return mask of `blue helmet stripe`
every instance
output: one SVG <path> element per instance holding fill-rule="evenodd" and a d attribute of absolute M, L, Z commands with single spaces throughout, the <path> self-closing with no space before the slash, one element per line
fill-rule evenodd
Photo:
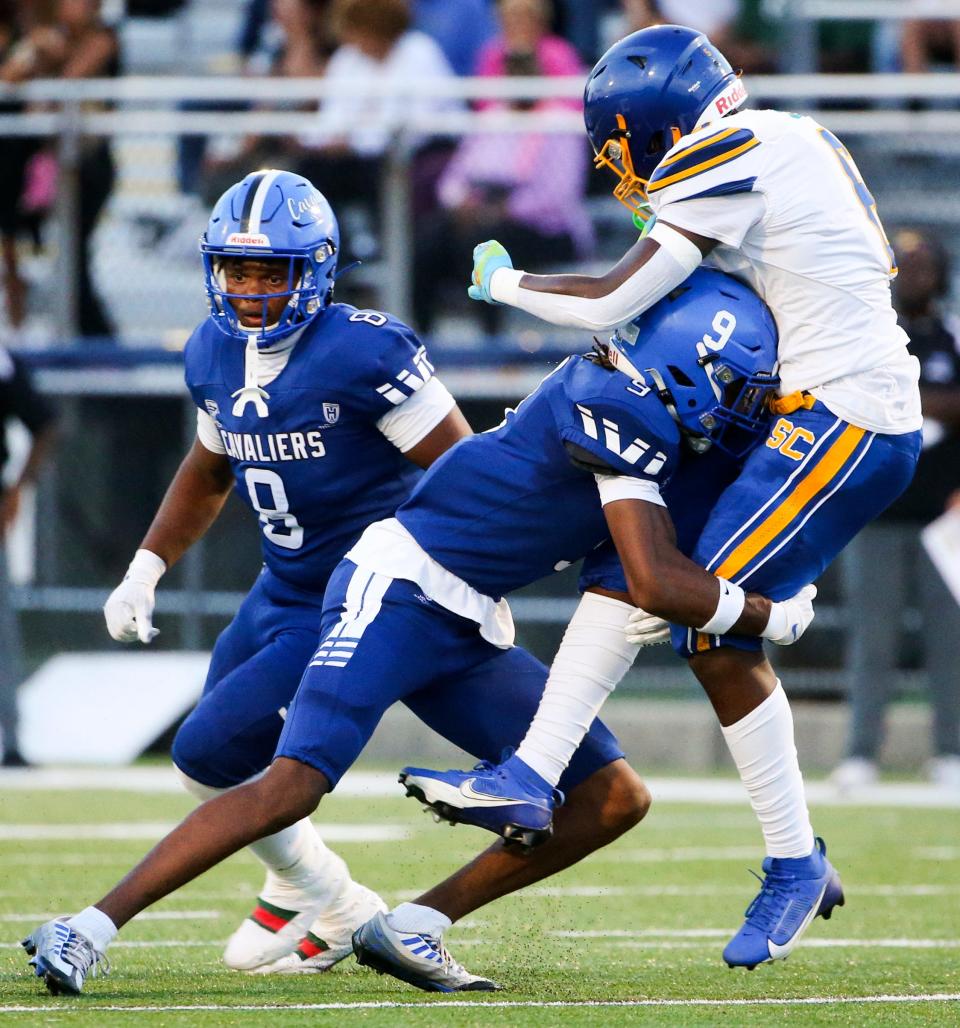
<path fill-rule="evenodd" d="M 256 178 L 251 180 L 244 201 L 240 219 L 240 231 L 244 233 L 250 233 L 250 220 L 256 194 L 261 183 L 267 174 L 265 172 L 259 174 Z"/>
<path fill-rule="evenodd" d="M 265 203 L 271 187 L 275 179 L 282 173 L 278 170 L 266 171 L 259 181 L 253 196 L 253 205 L 250 213 L 248 231 L 253 234 L 259 234 L 261 230 L 261 220 Z"/>

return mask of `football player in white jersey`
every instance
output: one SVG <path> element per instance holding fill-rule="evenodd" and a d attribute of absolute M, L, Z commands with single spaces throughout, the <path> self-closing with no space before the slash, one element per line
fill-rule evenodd
<path fill-rule="evenodd" d="M 823 913 L 824 847 L 810 826 L 787 697 L 758 644 L 726 633 L 740 613 L 743 588 L 776 597 L 816 578 L 857 531 L 897 497 L 911 479 L 920 445 L 919 368 L 892 309 L 889 283 L 897 270 L 871 195 L 843 143 L 812 118 L 773 110 L 740 110 L 748 92 L 736 73 L 705 36 L 687 27 L 664 25 L 636 32 L 613 45 L 592 70 L 585 89 L 585 121 L 598 166 L 614 170 L 619 180 L 613 194 L 632 211 L 642 238 L 604 275 L 530 275 L 516 269 L 496 240 L 475 248 L 471 298 L 514 306 L 555 325 L 614 332 L 610 354 L 629 373 L 659 384 L 644 363 L 644 340 L 631 321 L 673 290 L 705 259 L 749 283 L 770 306 L 778 326 L 781 396 L 773 405 L 773 428 L 716 507 L 692 556 L 719 577 L 717 613 L 698 631 L 673 629 L 674 648 L 687 659 L 710 699 L 763 831 L 767 854 L 762 890 L 748 909 L 745 923 L 723 952 L 728 965 L 747 966 L 787 956 L 814 917 Z M 580 735 L 567 716 L 569 690 L 555 667 L 537 715 L 516 756 L 551 786 Z M 723 349 L 732 327 L 720 316 L 704 327 L 703 354 Z M 598 688 L 593 699 L 598 710 L 608 692 Z"/>

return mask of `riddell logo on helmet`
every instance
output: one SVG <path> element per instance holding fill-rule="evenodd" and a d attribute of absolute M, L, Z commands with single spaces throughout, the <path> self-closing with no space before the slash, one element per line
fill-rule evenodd
<path fill-rule="evenodd" d="M 737 108 L 747 96 L 747 92 L 745 87 L 742 82 L 738 79 L 724 92 L 713 101 L 712 105 L 717 115 L 722 116 Z"/>
<path fill-rule="evenodd" d="M 270 239 L 266 235 L 257 234 L 231 233 L 228 237 L 225 245 L 232 246 L 248 246 L 271 247 Z"/>

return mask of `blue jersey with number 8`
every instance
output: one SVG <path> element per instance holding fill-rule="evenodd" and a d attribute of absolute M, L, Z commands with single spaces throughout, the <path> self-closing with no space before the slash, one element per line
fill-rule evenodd
<path fill-rule="evenodd" d="M 237 395 L 244 383 L 244 344 L 226 338 L 209 320 L 202 323 L 187 342 L 184 379 L 196 405 L 214 418 L 236 480 L 237 495 L 259 516 L 264 563 L 282 580 L 304 589 L 321 592 L 333 568 L 369 523 L 390 515 L 408 495 L 420 473 L 377 428 L 377 421 L 418 390 L 434 374 L 424 348 L 409 328 L 385 314 L 332 303 L 305 328 L 281 373 L 265 386 L 267 414 L 262 417 L 252 401 L 239 410 Z"/>

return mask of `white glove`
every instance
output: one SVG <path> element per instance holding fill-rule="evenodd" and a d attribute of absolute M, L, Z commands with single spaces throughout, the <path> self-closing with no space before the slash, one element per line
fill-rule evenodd
<path fill-rule="evenodd" d="M 160 632 L 152 626 L 152 618 L 155 602 L 155 587 L 166 569 L 166 563 L 150 550 L 138 549 L 121 584 L 110 594 L 103 609 L 109 634 L 115 641 L 130 642 L 138 639 L 146 645 Z"/>
<path fill-rule="evenodd" d="M 670 628 L 668 623 L 659 617 L 650 614 L 638 607 L 634 609 L 628 617 L 624 630 L 626 638 L 629 643 L 644 647 L 655 645 L 668 641 L 670 637 Z"/>
<path fill-rule="evenodd" d="M 817 588 L 810 584 L 801 589 L 796 595 L 784 601 L 772 603 L 770 616 L 766 627 L 761 634 L 763 638 L 768 639 L 776 644 L 785 646 L 796 642 L 803 634 L 814 618 L 813 600 L 817 594 Z"/>

